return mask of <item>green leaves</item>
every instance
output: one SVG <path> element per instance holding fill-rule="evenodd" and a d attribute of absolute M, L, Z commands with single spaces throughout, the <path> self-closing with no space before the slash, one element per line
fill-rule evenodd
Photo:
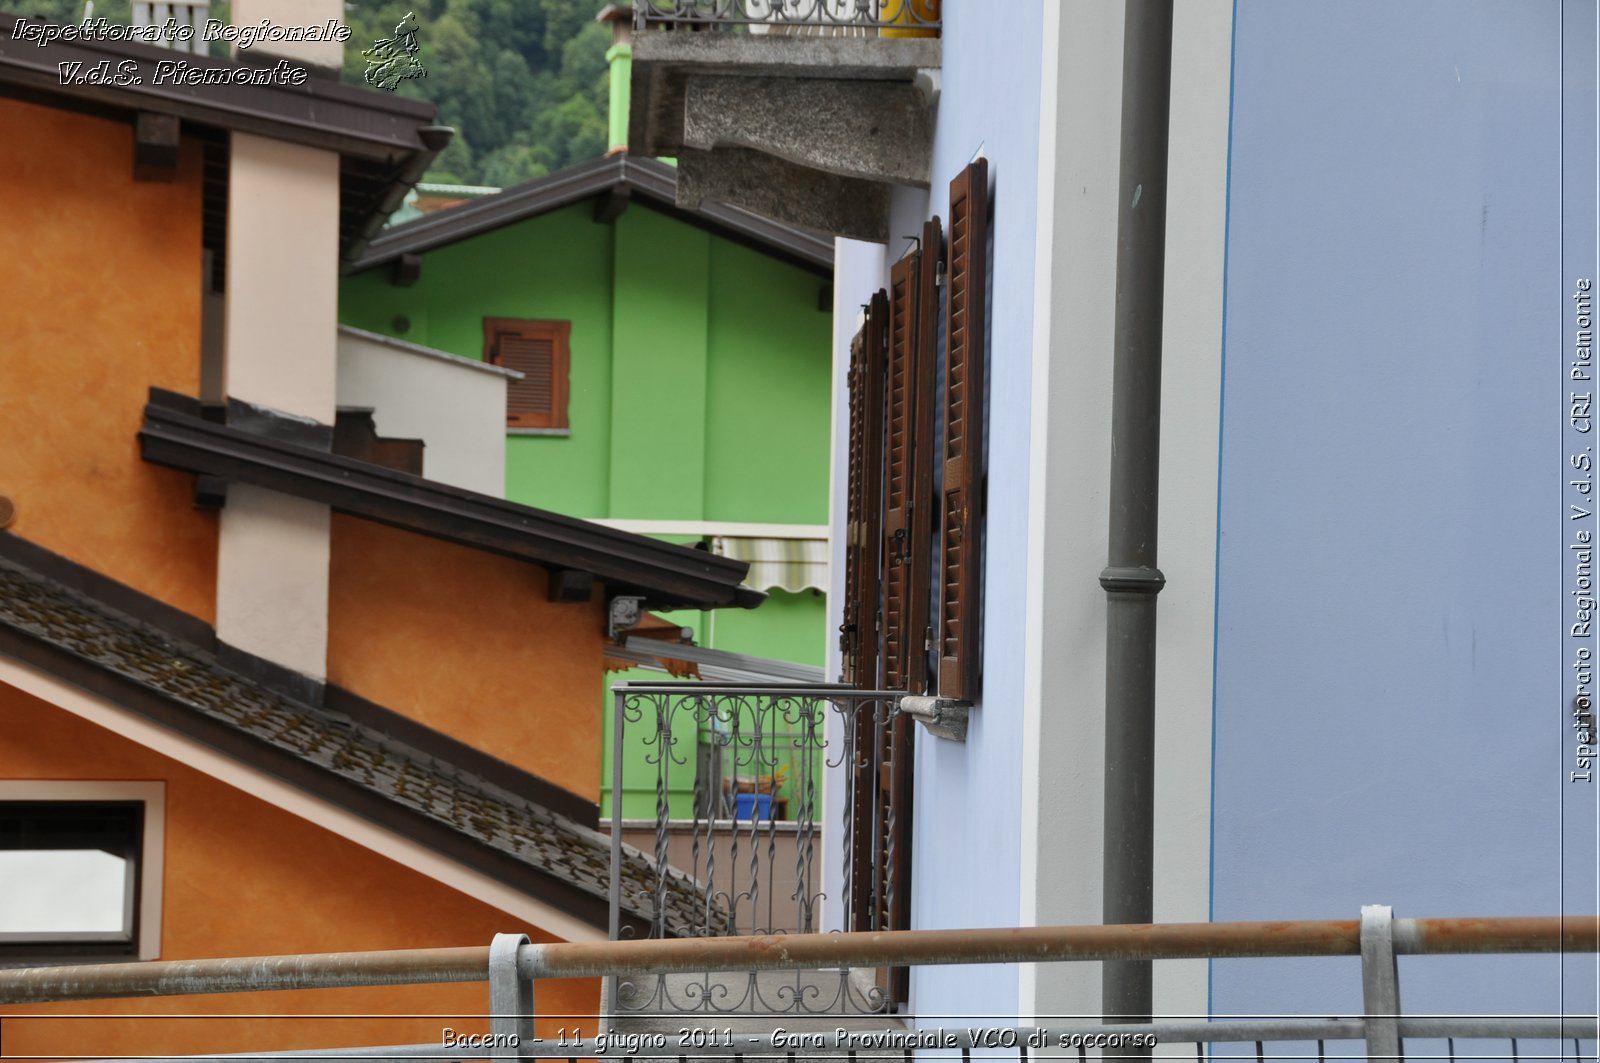
<path fill-rule="evenodd" d="M 402 87 L 402 93 L 432 100 L 439 106 L 439 120 L 458 129 L 454 144 L 438 159 L 424 181 L 508 186 L 602 155 L 607 147 L 607 86 L 605 54 L 610 42 L 609 28 L 594 21 L 603 0 L 359 0 L 346 4 L 346 20 L 352 31 L 351 44 L 387 35 L 407 10 L 415 10 L 420 27 L 420 59 L 428 71 L 427 80 Z M 344 79 L 352 84 L 361 82 L 360 48 L 347 48 Z"/>
<path fill-rule="evenodd" d="M 605 53 L 610 43 L 610 29 L 594 20 L 605 0 L 347 0 L 343 7 L 352 36 L 346 45 L 342 81 L 365 88 L 363 51 L 379 40 L 393 37 L 396 24 L 409 12 L 415 13 L 420 49 L 416 57 L 428 76 L 399 83 L 398 95 L 431 100 L 439 107 L 439 122 L 457 127 L 458 135 L 423 180 L 442 183 L 511 185 L 602 155 L 606 151 L 608 92 Z M 13 13 L 60 23 L 77 23 L 82 17 L 85 0 L 9 0 Z M 94 16 L 125 24 L 131 21 L 129 0 L 94 0 Z M 214 0 L 209 16 L 227 20 L 228 0 Z"/>

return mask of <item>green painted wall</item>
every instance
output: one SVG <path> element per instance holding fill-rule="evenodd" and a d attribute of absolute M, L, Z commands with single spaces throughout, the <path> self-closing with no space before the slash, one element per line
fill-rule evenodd
<path fill-rule="evenodd" d="M 627 383 L 613 390 L 611 432 L 613 454 L 607 517 L 703 520 L 706 474 L 703 456 L 708 412 L 706 398 L 710 237 L 704 232 L 650 210 L 630 209 L 615 222 L 614 356 L 617 379 Z"/>
<path fill-rule="evenodd" d="M 817 309 L 822 278 L 642 206 L 632 206 L 612 223 L 595 223 L 591 204 L 580 203 L 427 253 L 419 280 L 409 288 L 393 287 L 383 269 L 345 278 L 341 287 L 340 322 L 477 359 L 483 357 L 483 317 L 571 320 L 570 434 L 563 436 L 507 435 L 507 497 L 512 500 L 580 517 L 824 525 L 827 519 L 831 354 L 831 317 Z M 758 610 L 674 613 L 673 620 L 695 628 L 697 644 L 821 666 L 826 648 L 826 602 L 820 594 L 774 592 Z M 625 753 L 625 815 L 654 817 L 654 775 L 641 743 L 631 735 Z M 603 792 L 610 795 L 611 683 L 624 680 L 662 682 L 662 675 L 636 670 L 606 676 Z M 691 780 L 678 770 L 671 801 L 675 815 L 689 812 Z M 679 747 L 693 760 L 693 725 L 678 724 Z"/>
<path fill-rule="evenodd" d="M 831 358 L 830 315 L 817 310 L 819 283 L 795 283 L 798 270 L 729 241 L 713 240 L 710 258 L 710 321 L 705 462 L 707 473 L 705 520 L 827 524 L 828 452 Z"/>

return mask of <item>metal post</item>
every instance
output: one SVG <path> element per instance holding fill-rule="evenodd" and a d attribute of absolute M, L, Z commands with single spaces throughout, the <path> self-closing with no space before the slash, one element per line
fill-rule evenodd
<path fill-rule="evenodd" d="M 609 940 L 620 940 L 622 873 L 622 822 L 624 754 L 624 707 L 625 691 L 613 687 L 612 765 L 610 794 L 611 804 L 611 872 L 608 887 L 609 919 Z M 615 1014 L 620 979 L 614 974 L 607 978 L 603 997 L 606 1005 L 602 1010 Z"/>
<path fill-rule="evenodd" d="M 1121 166 L 1119 187 L 1108 565 L 1099 578 L 1107 596 L 1107 631 L 1103 915 L 1106 924 L 1148 924 L 1153 918 L 1154 729 L 1157 597 L 1166 582 L 1157 565 L 1161 363 L 1172 12 L 1172 0 L 1127 0 L 1122 83 Z M 1102 967 L 1102 1008 L 1107 1022 L 1144 1022 L 1152 1016 L 1151 969 L 1148 961 L 1110 962 Z"/>
<path fill-rule="evenodd" d="M 1404 1060 L 1399 1028 L 1400 1003 L 1392 908 L 1384 905 L 1362 906 L 1360 940 L 1367 1052 L 1369 1060 Z"/>
<path fill-rule="evenodd" d="M 534 1021 L 533 980 L 519 975 L 518 954 L 520 947 L 529 943 L 528 935 L 502 933 L 495 936 L 490 948 L 488 970 L 490 990 L 491 1038 L 493 1043 L 489 1059 L 532 1059 L 535 1044 Z"/>

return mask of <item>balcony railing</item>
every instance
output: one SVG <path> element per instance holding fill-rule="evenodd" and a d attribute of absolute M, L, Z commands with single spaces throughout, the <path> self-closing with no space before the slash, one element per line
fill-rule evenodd
<path fill-rule="evenodd" d="M 633 936 L 620 917 L 625 910 L 665 913 L 664 891 L 690 881 L 701 901 L 688 924 L 657 917 L 647 930 L 650 938 L 810 933 L 826 929 L 898 930 L 905 896 L 902 821 L 894 789 L 879 783 L 893 775 L 900 694 L 823 684 L 794 686 L 704 683 L 624 684 L 614 686 L 611 825 L 613 851 L 621 861 L 625 840 L 654 856 L 654 880 L 643 883 L 614 875 L 611 886 L 612 938 Z M 676 1012 L 690 1006 L 707 1011 L 877 1012 L 886 1007 L 887 972 L 867 976 L 840 969 L 816 984 L 763 985 L 753 978 L 734 986 L 703 980 L 674 987 L 666 978 L 612 987 L 618 1011 Z M 831 898 L 820 871 L 828 848 L 838 860 L 837 885 Z M 840 788 L 824 809 L 823 788 L 825 774 Z M 833 925 L 826 925 L 824 907 L 832 899 Z"/>
<path fill-rule="evenodd" d="M 746 28 L 751 32 L 824 32 L 831 35 L 886 31 L 930 36 L 941 27 L 938 0 L 635 0 L 635 28 Z"/>
<path fill-rule="evenodd" d="M 478 982 L 488 982 L 489 1049 L 453 1051 L 436 1043 L 181 1058 L 193 1063 L 203 1059 L 487 1059 L 789 1056 L 906 1059 L 931 1034 L 927 1028 L 894 1032 L 832 1030 L 801 1046 L 775 1022 L 760 1034 L 746 1029 L 736 1039 L 704 1038 L 686 1049 L 676 1035 L 641 1032 L 620 1039 L 611 1027 L 604 1038 L 538 1039 L 534 1026 L 533 979 L 657 975 L 688 971 L 802 970 L 820 967 L 1218 958 L 1360 956 L 1363 1015 L 1319 1018 L 1238 1018 L 1146 1023 L 1080 1023 L 1040 1028 L 990 1018 L 982 1028 L 936 1028 L 938 1048 L 1002 1059 L 1085 1058 L 1087 1048 L 1104 1049 L 1106 1057 L 1166 1054 L 1185 1044 L 1188 1059 L 1309 1059 L 1305 1046 L 1315 1042 L 1319 1059 L 1360 1054 L 1375 1060 L 1413 1058 L 1595 1059 L 1597 1015 L 1408 1017 L 1401 1012 L 1398 955 L 1550 953 L 1595 953 L 1600 920 L 1593 916 L 1471 919 L 1396 919 L 1386 906 L 1370 906 L 1355 920 L 1021 928 L 569 944 L 530 944 L 524 934 L 498 934 L 491 946 L 0 970 L 0 1005 L 195 994 Z M 725 1021 L 712 1015 L 705 1023 L 722 1031 Z M 692 1016 L 682 1025 L 686 1034 L 699 1030 Z"/>

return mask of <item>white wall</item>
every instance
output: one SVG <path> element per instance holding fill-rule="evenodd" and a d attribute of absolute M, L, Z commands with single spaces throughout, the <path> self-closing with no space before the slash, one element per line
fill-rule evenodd
<path fill-rule="evenodd" d="M 1102 919 L 1102 886 L 1106 604 L 1097 576 L 1107 561 L 1123 4 L 1047 5 L 1040 130 L 1040 245 L 1036 262 L 1032 464 L 1030 486 L 1024 721 L 1023 817 L 1023 924 L 1093 924 Z M 1175 10 L 1164 338 L 1159 562 L 1168 584 L 1158 601 L 1155 920 L 1204 922 L 1209 915 L 1210 747 L 1217 463 L 1231 0 L 1191 0 Z M 1021 968 L 1022 1012 L 1039 1016 L 1100 1010 L 1099 964 L 1059 964 Z M 1205 963 L 1155 964 L 1155 1010 L 1158 1014 L 1204 1014 L 1208 998 Z"/>
<path fill-rule="evenodd" d="M 1087 924 L 1101 921 L 1105 650 L 1105 599 L 1097 577 L 1106 563 L 1110 450 L 1110 411 L 1123 9 L 1121 3 L 1046 5 L 1040 107 L 1039 244 L 1035 268 L 1030 508 L 1017 537 L 1026 543 L 1027 577 L 1022 728 L 1030 740 L 1022 751 L 1023 870 L 1020 921 L 1023 925 Z M 1099 964 L 1058 964 L 1022 968 L 1019 1007 L 1023 1017 L 1099 1011 Z"/>
<path fill-rule="evenodd" d="M 504 497 L 506 389 L 513 373 L 492 365 L 342 325 L 338 330 L 337 405 L 373 408 L 375 425 L 380 436 L 421 439 L 425 442 L 423 474 L 429 479 L 497 497 Z"/>
<path fill-rule="evenodd" d="M 335 416 L 335 339 L 338 281 L 339 159 L 335 153 L 234 132 L 231 142 L 224 336 L 223 387 L 229 397 L 330 426 Z M 232 485 L 220 521 L 216 623 L 219 640 L 315 678 L 325 676 L 329 550 L 328 507 L 245 485 Z"/>

